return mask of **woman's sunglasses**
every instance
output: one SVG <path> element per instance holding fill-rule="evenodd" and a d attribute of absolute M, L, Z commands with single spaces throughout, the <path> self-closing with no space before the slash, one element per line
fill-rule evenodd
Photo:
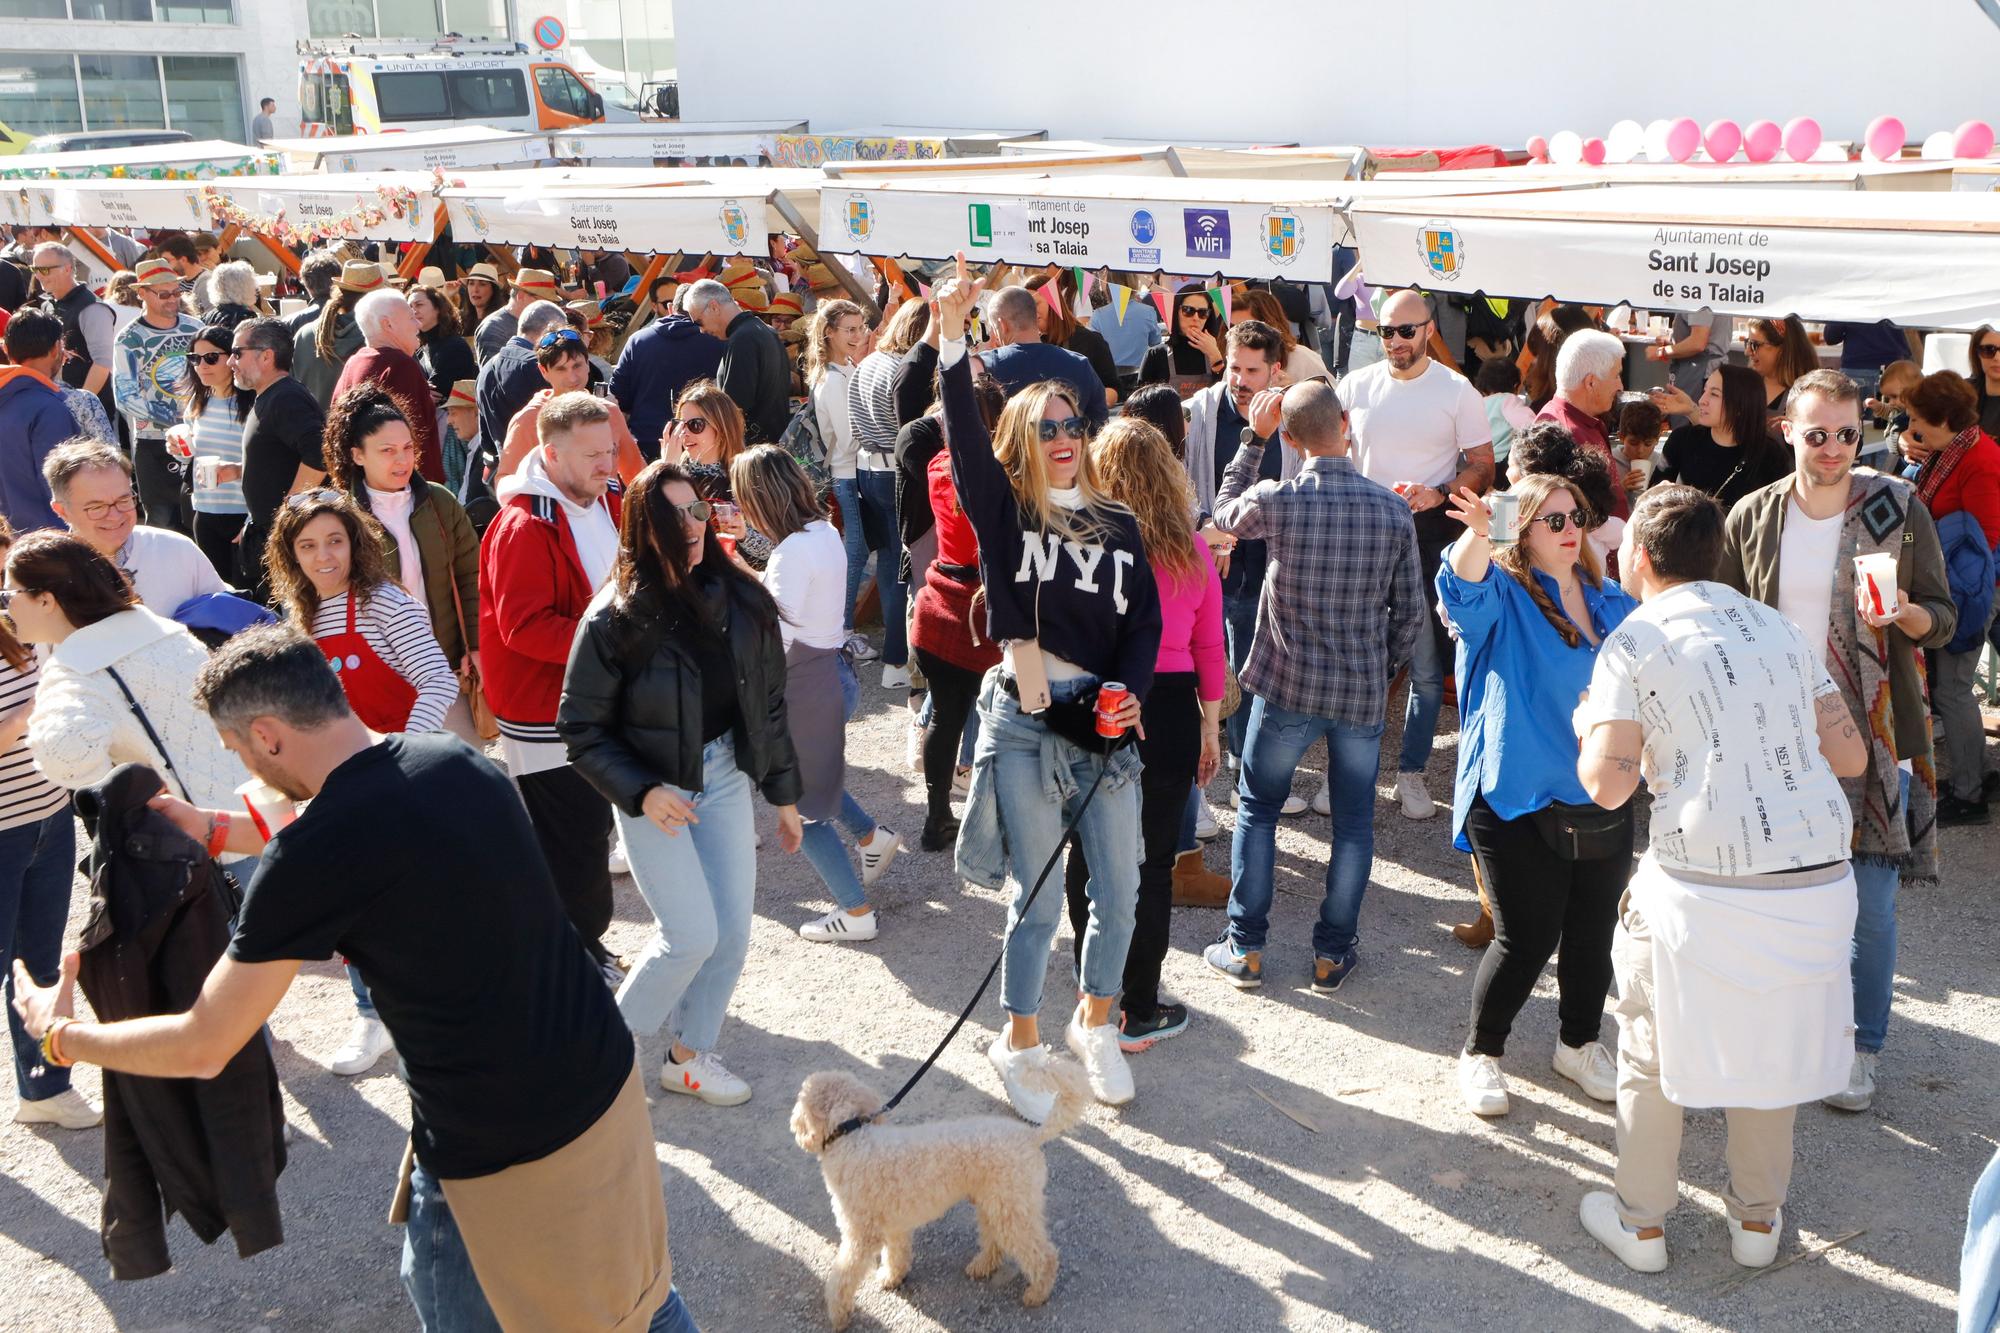
<path fill-rule="evenodd" d="M 709 501 L 697 500 L 683 505 L 674 506 L 689 520 L 697 524 L 706 524 L 714 514 L 714 507 Z"/>
<path fill-rule="evenodd" d="M 671 428 L 676 431 L 683 431 L 692 436 L 699 436 L 705 433 L 711 424 L 704 418 L 674 418 L 670 423 Z"/>
<path fill-rule="evenodd" d="M 1564 511 L 1543 515 L 1537 515 L 1530 521 L 1546 524 L 1551 534 L 1560 534 L 1573 525 L 1579 532 L 1585 530 L 1586 522 L 1584 515 L 1579 511 Z"/>
<path fill-rule="evenodd" d="M 1087 424 L 1081 416 L 1072 416 L 1058 421 L 1045 418 L 1038 422 L 1038 432 L 1041 442 L 1050 443 L 1056 440 L 1060 434 L 1079 441 L 1085 438 Z"/>
<path fill-rule="evenodd" d="M 187 354 L 187 359 L 191 362 L 207 367 L 212 367 L 227 361 L 231 358 L 231 353 L 224 351 L 212 351 L 210 352 L 191 352 Z"/>
<path fill-rule="evenodd" d="M 287 497 L 284 503 L 286 508 L 291 509 L 304 507 L 316 503 L 337 503 L 344 498 L 342 492 L 329 488 L 317 488 L 300 492 Z"/>
<path fill-rule="evenodd" d="M 1191 318 L 1206 319 L 1211 307 L 1206 304 L 1180 305 L 1179 312 L 1181 316 Z"/>
<path fill-rule="evenodd" d="M 2000 354 L 2000 344 L 1980 343 L 1976 349 L 1978 356 L 1985 360 Z"/>

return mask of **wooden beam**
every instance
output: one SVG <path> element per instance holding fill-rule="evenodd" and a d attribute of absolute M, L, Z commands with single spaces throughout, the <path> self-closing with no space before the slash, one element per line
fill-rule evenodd
<path fill-rule="evenodd" d="M 114 274 L 123 270 L 125 266 L 96 238 L 80 227 L 65 229 L 66 238 L 85 249 L 99 262 L 106 266 L 109 274 Z"/>

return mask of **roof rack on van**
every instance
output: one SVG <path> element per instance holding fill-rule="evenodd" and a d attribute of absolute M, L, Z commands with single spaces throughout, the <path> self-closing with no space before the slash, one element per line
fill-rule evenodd
<path fill-rule="evenodd" d="M 525 54 L 529 50 L 524 43 L 510 39 L 463 36 L 454 32 L 435 38 L 403 39 L 365 38 L 351 34 L 342 37 L 298 40 L 296 50 L 299 55 L 317 57 L 347 55 L 375 58 L 400 56 L 423 57 L 470 55 L 483 56 Z"/>

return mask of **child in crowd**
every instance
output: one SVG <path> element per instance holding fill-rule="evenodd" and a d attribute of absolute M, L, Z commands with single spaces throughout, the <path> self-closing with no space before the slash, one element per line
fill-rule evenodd
<path fill-rule="evenodd" d="M 1908 413 L 1904 406 L 1904 396 L 1920 382 L 1923 373 L 1915 361 L 1899 359 L 1883 368 L 1877 397 L 1867 400 L 1868 420 L 1863 424 L 1883 431 L 1879 439 L 1865 439 L 1856 463 L 1891 473 L 1901 467 L 1903 455 L 1901 436 L 1908 424 Z"/>
<path fill-rule="evenodd" d="M 1622 406 L 1618 421 L 1618 442 L 1611 453 L 1619 465 L 1625 490 L 1633 500 L 1649 485 L 1655 464 L 1654 456 L 1666 421 L 1661 409 L 1650 401 L 1633 401 Z"/>
<path fill-rule="evenodd" d="M 1535 412 L 1520 395 L 1521 376 L 1518 367 L 1509 359 L 1491 358 L 1482 362 L 1473 383 L 1482 397 L 1492 437 L 1498 489 L 1506 489 L 1506 463 L 1515 434 L 1534 422 Z"/>

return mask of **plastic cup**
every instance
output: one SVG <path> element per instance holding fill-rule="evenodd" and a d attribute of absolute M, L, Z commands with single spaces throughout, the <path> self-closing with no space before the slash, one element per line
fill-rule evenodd
<path fill-rule="evenodd" d="M 1496 545 L 1511 544 L 1515 541 L 1521 503 L 1520 497 L 1510 492 L 1497 492 L 1485 497 L 1490 516 L 1489 527 L 1489 541 Z"/>
<path fill-rule="evenodd" d="M 1653 455 L 1629 459 L 1628 466 L 1641 472 L 1643 480 L 1642 485 L 1650 484 L 1656 461 Z"/>
<path fill-rule="evenodd" d="M 716 538 L 718 543 L 725 555 L 733 559 L 737 553 L 737 537 L 726 533 L 718 532 Z"/>
<path fill-rule="evenodd" d="M 1861 589 L 1864 604 L 1874 616 L 1884 618 L 1895 615 L 1900 607 L 1897 579 L 1898 566 L 1897 557 L 1892 553 L 1883 552 L 1859 556 L 1854 558 L 1856 583 Z"/>
<path fill-rule="evenodd" d="M 260 832 L 268 841 L 278 831 L 295 821 L 298 813 L 296 805 L 280 791 L 259 779 L 254 778 L 238 786 L 235 790 Z"/>

